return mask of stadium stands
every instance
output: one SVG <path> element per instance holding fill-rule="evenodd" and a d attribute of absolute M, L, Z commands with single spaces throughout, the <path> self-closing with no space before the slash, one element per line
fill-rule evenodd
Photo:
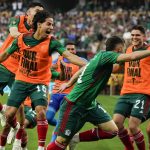
<path fill-rule="evenodd" d="M 94 54 L 98 52 L 101 49 L 105 49 L 104 43 L 106 38 L 108 38 L 112 35 L 116 35 L 126 38 L 127 44 L 130 37 L 129 33 L 131 26 L 138 24 L 143 24 L 146 29 L 147 37 L 147 41 L 150 42 L 150 11 L 146 11 L 150 4 L 150 2 L 145 3 L 144 0 L 136 1 L 136 7 L 130 4 L 136 0 L 129 3 L 129 0 L 126 1 L 122 0 L 115 0 L 117 1 L 109 0 L 105 1 L 99 0 L 101 1 L 95 0 L 94 1 L 88 0 L 84 0 L 79 2 L 78 6 L 70 11 L 65 13 L 54 13 L 55 24 L 54 33 L 57 38 L 64 44 L 67 39 L 72 40 L 76 42 L 77 46 L 78 53 L 87 58 L 88 59 L 92 58 Z M 11 4 L 9 0 L 7 3 L 3 0 L 0 4 L 0 27 L 1 25 L 0 32 L 0 46 L 8 33 L 7 29 L 7 25 L 10 17 L 18 14 L 23 13 L 26 8 L 27 2 L 22 3 L 22 1 L 13 1 Z"/>

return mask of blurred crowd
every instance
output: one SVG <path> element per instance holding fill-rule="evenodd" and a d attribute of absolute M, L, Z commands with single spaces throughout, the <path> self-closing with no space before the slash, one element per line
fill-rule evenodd
<path fill-rule="evenodd" d="M 93 0 L 92 2 L 89 0 L 82 0 L 76 8 L 66 13 L 58 13 L 54 14 L 55 23 L 54 32 L 55 36 L 63 43 L 69 39 L 75 41 L 77 45 L 78 51 L 86 52 L 90 54 L 95 54 L 100 49 L 105 49 L 104 43 L 106 38 L 110 37 L 112 35 L 118 35 L 128 40 L 130 37 L 129 33 L 130 29 L 133 25 L 140 24 L 144 25 L 147 30 L 148 42 L 150 39 L 150 12 L 142 5 L 137 9 L 131 10 L 133 9 L 126 9 L 121 8 L 121 3 L 117 5 L 114 1 L 110 1 L 110 3 L 104 3 L 104 2 L 100 4 L 98 0 Z M 1 25 L 0 32 L 0 46 L 8 33 L 7 28 L 8 23 L 10 17 L 16 15 L 25 13 L 26 4 L 20 0 L 9 2 L 0 2 L 0 27 Z M 87 3 L 87 5 L 84 4 Z"/>
<path fill-rule="evenodd" d="M 130 30 L 133 25 L 139 24 L 143 25 L 146 29 L 147 37 L 147 41 L 150 42 L 150 13 L 149 8 L 150 2 L 145 3 L 141 3 L 142 0 L 138 1 L 132 0 L 133 1 L 128 0 L 124 3 L 125 0 L 107 0 L 103 1 L 97 0 L 81 0 L 76 8 L 66 13 L 59 13 L 53 14 L 55 22 L 54 31 L 54 35 L 64 44 L 67 39 L 71 40 L 75 42 L 77 46 L 78 54 L 87 59 L 92 58 L 94 54 L 98 52 L 101 49 L 105 49 L 105 42 L 106 38 L 108 38 L 112 35 L 117 35 L 124 38 L 127 44 L 130 40 Z M 1 46 L 6 37 L 8 33 L 7 26 L 9 22 L 10 17 L 22 14 L 26 11 L 26 7 L 29 2 L 27 0 L 23 2 L 22 0 L 14 0 L 5 2 L 5 0 L 1 0 L 0 5 L 0 46 Z M 122 85 L 123 77 L 122 73 L 114 75 L 118 78 L 117 82 L 110 78 L 108 85 L 109 88 L 106 87 L 104 91 L 105 94 L 118 94 L 118 92 Z M 133 6 L 132 1 L 134 4 Z"/>

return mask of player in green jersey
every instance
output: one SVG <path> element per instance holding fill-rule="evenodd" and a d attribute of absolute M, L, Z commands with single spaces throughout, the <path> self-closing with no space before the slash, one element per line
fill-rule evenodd
<path fill-rule="evenodd" d="M 31 106 L 31 101 L 28 97 L 28 102 L 26 98 L 26 101 L 24 103 L 24 109 L 19 109 L 17 113 L 20 115 L 21 115 L 21 118 L 25 118 L 24 122 L 24 126 L 22 133 L 23 134 L 20 134 L 21 130 L 20 132 L 21 129 L 19 129 L 16 135 L 16 137 L 14 137 L 15 136 L 15 132 L 13 128 L 11 128 L 11 130 L 9 134 L 12 136 L 13 136 L 12 139 L 10 140 L 13 140 L 15 138 L 13 145 L 13 146 L 12 150 L 27 150 L 27 146 L 28 138 L 26 130 L 24 128 L 33 129 L 37 124 L 36 117 L 36 113 Z M 63 80 L 64 80 L 66 76 L 65 75 L 64 66 L 62 62 L 60 62 L 60 72 L 57 72 L 53 69 L 51 69 L 52 75 L 52 79 Z M 7 145 L 8 144 L 12 144 L 10 143 L 13 141 L 9 141 L 7 137 Z M 23 115 L 25 116 L 22 117 L 22 115 Z M 1 147 L 0 149 L 1 150 Z"/>
<path fill-rule="evenodd" d="M 22 34 L 16 39 L 8 50 L 4 52 L 0 55 L 0 63 L 6 59 L 14 52 L 19 49 L 21 54 L 20 62 L 19 65 L 18 70 L 16 74 L 16 78 L 7 104 L 9 106 L 6 112 L 7 123 L 13 127 L 15 123 L 14 117 L 20 105 L 28 95 L 30 97 L 36 112 L 37 116 L 37 123 L 38 145 L 38 150 L 44 150 L 45 141 L 48 127 L 48 125 L 45 114 L 47 106 L 47 91 L 51 76 L 50 68 L 51 66 L 51 57 L 53 51 L 59 52 L 62 56 L 66 58 L 71 62 L 77 65 L 82 66 L 86 64 L 86 62 L 82 60 L 76 55 L 72 54 L 63 47 L 63 45 L 50 34 L 53 29 L 53 19 L 48 12 L 44 11 L 40 11 L 36 13 L 33 19 L 33 26 L 34 32 L 31 34 Z"/>
<path fill-rule="evenodd" d="M 24 15 L 17 16 L 10 18 L 9 27 L 8 25 L 9 34 L 7 38 L 5 40 L 1 48 L 0 49 L 1 52 L 5 51 L 12 43 L 14 39 L 20 35 L 22 33 L 29 33 L 32 25 L 32 20 L 34 16 L 36 13 L 37 12 L 44 9 L 41 3 L 37 2 L 33 2 L 28 5 L 27 10 Z M 0 92 L 2 96 L 3 94 L 3 89 L 8 85 L 10 89 L 15 79 L 15 74 L 18 68 L 19 61 L 20 55 L 18 52 L 15 52 L 11 57 L 1 64 L 0 65 L 0 77 L 1 75 L 0 82 Z M 0 115 L 1 125 L 5 128 L 1 134 L 0 139 L 0 149 L 4 149 L 4 146 L 6 142 L 6 140 L 10 141 L 11 137 L 14 137 L 9 134 L 10 136 L 7 137 L 8 133 L 9 133 L 10 127 L 6 126 L 5 127 L 6 121 L 5 117 L 6 105 L 2 105 L 0 102 Z M 25 115 L 21 114 L 23 115 L 18 115 L 20 116 L 19 120 L 20 126 L 19 131 L 24 130 L 24 119 L 26 119 L 22 117 Z M 20 111 L 20 112 L 24 113 L 22 105 L 21 104 Z M 21 132 L 18 133 L 21 134 Z M 15 150 L 17 150 L 16 147 Z M 19 123 L 18 126 L 19 128 Z"/>
<path fill-rule="evenodd" d="M 66 87 L 68 87 L 78 79 L 71 93 L 66 96 L 61 106 L 59 116 L 58 125 L 55 131 L 57 134 L 57 139 L 52 143 L 47 146 L 47 150 L 61 150 L 65 149 L 71 139 L 75 135 L 74 139 L 78 142 L 81 141 L 95 141 L 101 139 L 107 139 L 112 138 L 117 135 L 118 129 L 116 125 L 110 116 L 107 112 L 102 106 L 101 104 L 97 103 L 96 98 L 99 93 L 103 89 L 107 82 L 112 72 L 113 68 L 113 64 L 133 60 L 135 60 L 149 56 L 150 56 L 150 51 L 148 50 L 144 51 L 140 51 L 129 54 L 119 54 L 122 50 L 124 46 L 124 41 L 118 37 L 114 36 L 107 40 L 106 45 L 106 51 L 100 51 L 89 63 L 73 76 L 73 77 L 68 83 Z M 83 127 L 86 122 L 89 122 L 96 126 L 96 128 L 77 134 L 76 133 Z M 80 77 L 77 79 L 78 75 Z"/>

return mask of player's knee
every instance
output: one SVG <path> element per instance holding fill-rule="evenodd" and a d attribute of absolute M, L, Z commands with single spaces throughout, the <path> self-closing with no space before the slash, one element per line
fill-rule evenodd
<path fill-rule="evenodd" d="M 122 115 L 118 114 L 114 114 L 113 119 L 113 120 L 119 129 L 123 128 L 124 118 Z"/>
<path fill-rule="evenodd" d="M 60 136 L 57 136 L 56 141 L 59 143 L 64 145 L 68 145 L 69 143 L 67 139 Z"/>
<path fill-rule="evenodd" d="M 6 119 L 8 122 L 14 119 L 14 117 L 17 111 L 17 108 L 13 107 L 8 107 L 5 113 Z"/>
<path fill-rule="evenodd" d="M 46 108 L 43 106 L 36 106 L 35 111 L 36 109 L 37 119 L 41 120 L 42 119 L 46 119 Z"/>
<path fill-rule="evenodd" d="M 24 106 L 22 105 L 21 104 L 18 110 L 18 113 L 22 114 L 23 112 L 24 114 Z"/>
<path fill-rule="evenodd" d="M 132 134 L 138 133 L 136 132 L 139 130 L 137 125 L 135 124 L 129 124 L 129 129 Z"/>
<path fill-rule="evenodd" d="M 119 119 L 115 118 L 113 118 L 113 120 L 115 123 L 117 127 L 117 129 L 119 129 L 123 128 L 123 124 Z"/>
<path fill-rule="evenodd" d="M 118 133 L 119 131 L 118 127 L 116 126 L 114 126 L 111 131 L 113 133 Z"/>
<path fill-rule="evenodd" d="M 47 119 L 49 123 L 51 123 L 54 117 L 54 113 L 49 111 L 47 111 L 46 114 L 46 119 Z"/>
<path fill-rule="evenodd" d="M 41 120 L 42 119 L 46 119 L 46 118 L 44 110 L 42 110 L 37 113 L 37 118 Z"/>
<path fill-rule="evenodd" d="M 111 136 L 112 134 L 111 138 L 112 138 L 118 135 L 118 130 L 114 130 L 116 131 L 112 131 Z"/>

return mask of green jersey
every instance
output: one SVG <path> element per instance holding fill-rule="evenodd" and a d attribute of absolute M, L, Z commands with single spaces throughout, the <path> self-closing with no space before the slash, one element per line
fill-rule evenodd
<path fill-rule="evenodd" d="M 59 52 L 57 53 L 61 54 L 66 50 L 64 46 L 57 40 L 53 37 L 52 37 L 50 42 L 49 49 L 49 55 L 52 56 L 50 55 L 54 52 Z M 28 35 L 30 36 L 25 36 L 24 39 L 23 38 L 25 44 L 32 47 L 32 46 L 36 46 L 37 45 L 41 42 L 43 41 L 43 39 L 41 40 L 37 40 L 32 36 Z M 8 48 L 7 51 L 10 55 L 11 54 L 16 51 L 18 50 L 18 44 L 17 39 L 15 39 L 11 46 L 11 47 Z"/>
<path fill-rule="evenodd" d="M 57 79 L 59 76 L 61 74 L 53 69 L 51 69 L 52 77 L 52 79 Z"/>
<path fill-rule="evenodd" d="M 111 74 L 114 62 L 115 64 L 117 59 L 117 58 L 119 55 L 119 54 L 115 52 L 105 51 L 101 51 L 85 66 L 85 68 L 79 77 L 76 84 L 70 94 L 67 95 L 66 98 L 67 99 L 72 102 L 74 102 L 79 105 L 82 105 L 88 109 L 94 108 L 96 104 L 96 100 L 95 100 L 97 96 L 104 87 L 106 84 Z"/>

